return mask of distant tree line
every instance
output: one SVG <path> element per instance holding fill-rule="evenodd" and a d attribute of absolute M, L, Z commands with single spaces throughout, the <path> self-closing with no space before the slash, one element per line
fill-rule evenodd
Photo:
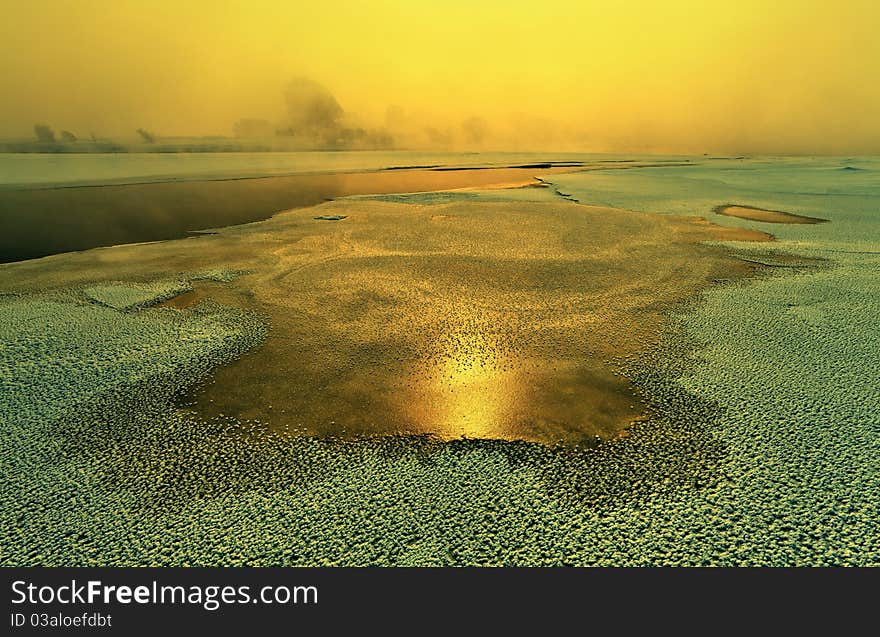
<path fill-rule="evenodd" d="M 59 141 L 52 127 L 47 124 L 39 123 L 34 125 L 33 129 L 37 142 L 41 144 L 57 144 Z M 135 131 L 145 143 L 152 144 L 156 142 L 157 136 L 153 133 L 143 128 L 139 128 Z M 79 141 L 77 136 L 69 130 L 61 130 L 59 134 L 61 143 L 75 143 Z M 96 137 L 95 133 L 91 133 L 91 141 L 96 144 L 99 140 Z"/>

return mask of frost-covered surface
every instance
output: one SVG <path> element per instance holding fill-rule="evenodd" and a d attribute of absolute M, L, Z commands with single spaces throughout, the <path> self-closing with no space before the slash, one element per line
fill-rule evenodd
<path fill-rule="evenodd" d="M 192 273 L 186 277 L 189 282 L 201 281 L 218 282 L 222 282 L 227 283 L 232 281 L 238 277 L 248 273 L 248 270 L 237 270 L 222 268 L 216 268 L 214 269 L 204 270 Z"/>
<path fill-rule="evenodd" d="M 0 410 L 2 474 L 2 563 L 86 563 L 73 556 L 85 545 L 103 544 L 105 561 L 113 561 L 113 533 L 93 524 L 117 515 L 113 526 L 125 534 L 125 496 L 103 480 L 125 464 L 127 449 L 150 455 L 149 439 L 139 439 L 137 430 L 124 428 L 135 414 L 150 421 L 149 411 L 139 411 L 180 391 L 213 366 L 232 359 L 262 340 L 262 323 L 235 310 L 205 303 L 186 314 L 172 309 L 152 309 L 129 315 L 104 306 L 78 302 L 74 293 L 0 300 Z M 112 440 L 100 419 L 114 420 L 120 437 Z M 84 436 L 74 441 L 68 433 L 75 429 Z M 160 431 L 164 423 L 158 419 L 152 423 Z M 99 536 L 109 532 L 107 541 Z"/>
<path fill-rule="evenodd" d="M 88 299 L 114 309 L 126 311 L 147 307 L 161 302 L 183 293 L 192 291 L 191 281 L 202 281 L 229 282 L 245 272 L 233 270 L 216 269 L 193 273 L 180 279 L 167 281 L 133 282 L 109 282 L 85 288 L 82 293 Z"/>
<path fill-rule="evenodd" d="M 777 268 L 763 278 L 717 287 L 679 315 L 662 348 L 642 360 L 621 363 L 655 408 L 656 416 L 633 429 L 631 436 L 588 450 L 554 449 L 527 443 L 469 440 L 444 443 L 421 437 L 353 441 L 308 439 L 270 433 L 259 422 L 201 421 L 173 406 L 175 396 L 212 368 L 260 342 L 265 326 L 255 315 L 204 304 L 189 310 L 158 308 L 126 313 L 82 301 L 77 291 L 56 297 L 0 296 L 0 564 L 77 564 L 549 564 L 880 565 L 880 365 L 879 192 L 862 170 L 849 196 L 845 187 L 818 180 L 825 168 L 807 165 L 804 180 L 810 188 L 842 191 L 811 207 L 784 188 L 798 168 L 770 165 L 764 183 L 759 168 L 748 173 L 749 192 L 730 193 L 742 176 L 716 175 L 712 191 L 694 189 L 699 199 L 676 210 L 708 216 L 715 205 L 730 202 L 769 207 L 832 219 L 827 225 L 772 227 L 782 240 L 773 247 L 736 245 L 743 252 L 772 250 L 825 261 L 820 269 Z M 613 176 L 631 208 L 643 171 L 628 170 Z M 624 205 L 623 199 L 592 199 L 593 186 L 565 187 L 583 202 Z M 721 224 L 760 228 L 759 222 L 713 217 Z M 642 209 L 665 209 L 662 201 L 646 199 Z"/>
<path fill-rule="evenodd" d="M 723 550 L 727 541 L 719 541 L 718 523 L 729 525 L 729 532 L 743 540 L 739 555 L 750 562 L 781 564 L 880 564 L 880 358 L 880 257 L 846 255 L 837 259 L 834 268 L 806 274 L 779 276 L 710 293 L 700 311 L 684 316 L 685 329 L 706 344 L 694 366 L 681 377 L 682 387 L 719 405 L 718 430 L 730 452 L 723 468 L 730 481 L 698 498 L 710 513 L 705 541 L 716 547 L 713 552 Z"/>
<path fill-rule="evenodd" d="M 670 359 L 664 352 L 635 375 L 669 417 L 656 418 L 635 429 L 630 437 L 590 450 L 552 449 L 532 443 L 468 440 L 443 443 L 423 437 L 395 437 L 350 441 L 290 437 L 268 431 L 259 423 L 222 418 L 202 422 L 173 407 L 175 394 L 207 370 L 260 341 L 262 329 L 255 317 L 211 305 L 185 311 L 159 308 L 126 315 L 104 307 L 61 301 L 16 299 L 0 306 L 5 347 L 0 358 L 3 421 L 0 562 L 7 564 L 80 565 L 99 564 L 230 565 L 377 564 L 422 565 L 467 564 L 877 564 L 878 550 L 868 486 L 870 446 L 860 452 L 830 431 L 821 441 L 832 446 L 799 445 L 770 458 L 748 432 L 718 434 L 714 426 L 725 415 L 667 380 L 677 371 L 664 368 Z M 772 467 L 809 457 L 836 468 L 843 454 L 850 472 L 817 478 L 813 484 L 781 479 Z M 792 432 L 772 438 L 778 445 L 792 440 Z"/>
<path fill-rule="evenodd" d="M 367 195 L 348 197 L 347 200 L 368 199 L 415 205 L 435 205 L 463 201 L 554 201 L 557 196 L 552 189 L 544 187 L 517 187 L 508 189 L 498 189 L 498 188 L 424 192 L 377 195 Z"/>
<path fill-rule="evenodd" d="M 651 213 L 701 216 L 721 225 L 762 229 L 799 246 L 814 246 L 819 249 L 877 249 L 880 202 L 880 158 L 812 159 L 802 158 L 705 161 L 693 166 L 591 171 L 546 176 L 545 180 L 584 204 L 603 205 Z M 724 204 L 738 204 L 832 220 L 818 227 L 807 225 L 764 224 L 712 213 L 715 207 Z"/>
<path fill-rule="evenodd" d="M 84 295 L 89 299 L 106 306 L 119 310 L 127 310 L 152 305 L 193 289 L 187 281 L 161 281 L 159 282 L 143 284 L 118 282 L 94 286 L 84 289 Z"/>
<path fill-rule="evenodd" d="M 479 199 L 479 195 L 474 192 L 461 191 L 457 192 L 451 191 L 447 192 L 443 191 L 437 192 L 425 192 L 362 196 L 349 198 L 356 201 L 359 198 L 417 205 L 431 205 L 447 203 L 455 201 L 475 200 Z"/>
<path fill-rule="evenodd" d="M 559 176 L 559 180 L 583 201 L 652 212 L 699 214 L 723 225 L 759 228 L 764 224 L 709 215 L 716 204 L 731 202 L 807 214 L 820 212 L 832 223 L 809 227 L 774 225 L 772 231 L 781 240 L 770 248 L 789 255 L 826 260 L 829 267 L 803 273 L 779 272 L 776 276 L 712 290 L 700 307 L 680 317 L 684 334 L 704 346 L 677 382 L 691 394 L 719 406 L 716 430 L 729 452 L 722 469 L 728 479 L 694 498 L 663 503 L 692 521 L 678 531 L 696 533 L 709 555 L 753 563 L 792 564 L 880 564 L 880 299 L 880 160 L 864 158 L 849 160 L 745 162 L 723 166 L 628 171 L 624 173 Z M 767 251 L 768 245 L 739 245 L 740 252 Z"/>
<path fill-rule="evenodd" d="M 620 532 L 607 529 L 609 516 L 637 510 L 659 492 L 700 489 L 724 454 L 697 417 L 648 424 L 629 438 L 594 451 L 552 450 L 537 444 L 471 440 L 443 443 L 420 437 L 351 441 L 299 438 L 271 433 L 255 422 L 199 421 L 173 406 L 175 397 L 201 375 L 261 341 L 264 329 L 257 317 L 207 303 L 185 311 L 163 308 L 123 314 L 99 305 L 77 303 L 75 295 L 50 298 L 13 298 L 0 303 L 0 351 L 2 492 L 0 496 L 0 563 L 58 565 L 119 564 L 542 564 L 638 561 L 648 557 L 622 552 Z M 688 398 L 681 396 L 681 414 L 690 413 Z"/>

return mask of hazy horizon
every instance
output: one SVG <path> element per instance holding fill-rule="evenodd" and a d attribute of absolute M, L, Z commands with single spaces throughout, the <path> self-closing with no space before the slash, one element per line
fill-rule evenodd
<path fill-rule="evenodd" d="M 388 147 L 409 149 L 754 154 L 880 154 L 880 43 L 872 33 L 880 18 L 880 7 L 868 1 L 835 6 L 813 1 L 782 1 L 770 6 L 753 0 L 715 6 L 694 2 L 555 2 L 536 8 L 523 2 L 429 5 L 391 1 L 366 3 L 331 1 L 301 6 L 272 2 L 152 2 L 56 2 L 42 0 L 7 8 L 0 29 L 0 71 L 5 78 L 0 113 L 0 138 L 28 138 L 40 122 L 80 137 L 136 139 L 138 127 L 160 136 L 276 136 L 281 130 L 286 142 L 305 147 L 339 144 L 343 148 Z"/>

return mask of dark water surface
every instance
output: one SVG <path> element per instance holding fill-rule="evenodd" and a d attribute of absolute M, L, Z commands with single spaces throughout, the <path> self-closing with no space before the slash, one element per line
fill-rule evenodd
<path fill-rule="evenodd" d="M 315 205 L 328 199 L 357 194 L 379 194 L 480 186 L 529 179 L 535 176 L 537 167 L 444 170 L 426 169 L 403 169 L 354 173 L 314 174 L 237 179 L 4 190 L 0 190 L 0 262 L 10 262 L 103 246 L 181 238 L 193 231 L 259 221 L 286 209 Z M 573 169 L 569 167 L 552 167 L 548 164 L 540 167 L 541 173 Z"/>

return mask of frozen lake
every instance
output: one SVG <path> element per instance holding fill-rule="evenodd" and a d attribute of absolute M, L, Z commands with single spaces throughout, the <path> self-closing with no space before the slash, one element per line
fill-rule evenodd
<path fill-rule="evenodd" d="M 501 166 L 559 161 L 615 161 L 621 157 L 580 153 L 475 153 L 400 151 L 340 151 L 331 152 L 144 153 L 72 154 L 0 153 L 0 188 L 29 188 L 74 185 L 96 185 L 208 179 L 224 179 L 314 173 L 363 171 L 415 166 Z M 677 158 L 664 156 L 663 161 Z M 622 159 L 639 158 L 628 156 Z"/>
<path fill-rule="evenodd" d="M 374 152 L 173 153 L 87 154 L 0 154 L 0 263 L 107 245 L 178 238 L 192 231 L 257 221 L 283 210 L 348 195 L 440 190 L 548 175 L 550 163 L 582 164 L 590 169 L 552 176 L 557 190 L 581 202 L 652 213 L 706 216 L 721 224 L 755 228 L 754 222 L 712 214 L 717 205 L 735 204 L 784 211 L 835 221 L 818 231 L 788 226 L 772 229 L 781 238 L 814 237 L 829 241 L 849 240 L 869 243 L 876 237 L 880 183 L 880 158 L 767 158 L 735 159 L 671 156 L 617 156 L 577 153 L 430 153 L 410 151 Z M 637 167 L 648 162 L 655 167 Z"/>

